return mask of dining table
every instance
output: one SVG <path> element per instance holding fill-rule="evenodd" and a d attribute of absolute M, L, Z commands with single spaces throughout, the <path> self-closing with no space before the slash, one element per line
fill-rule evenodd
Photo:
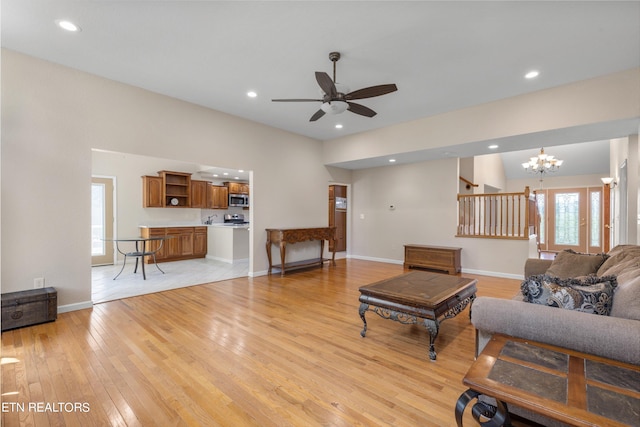
<path fill-rule="evenodd" d="M 163 270 L 158 266 L 155 254 L 162 249 L 165 240 L 175 237 L 173 236 L 155 236 L 143 237 L 139 236 L 137 237 L 131 237 L 105 239 L 103 240 L 115 242 L 117 251 L 124 256 L 123 265 L 120 271 L 112 280 L 116 280 L 123 271 L 126 265 L 127 258 L 131 257 L 135 258 L 135 264 L 134 273 L 137 273 L 138 265 L 140 261 L 143 278 L 144 281 L 146 278 L 144 256 L 151 256 L 156 267 L 161 273 L 165 274 Z M 133 250 L 123 250 L 120 245 L 126 243 L 133 243 Z M 151 248 L 149 244 L 151 242 L 160 242 L 156 247 Z"/>

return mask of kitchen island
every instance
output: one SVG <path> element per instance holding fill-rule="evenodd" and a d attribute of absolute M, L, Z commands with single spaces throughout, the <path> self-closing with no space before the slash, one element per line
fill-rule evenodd
<path fill-rule="evenodd" d="M 217 223 L 208 226 L 208 244 L 206 257 L 212 259 L 229 263 L 249 260 L 249 224 L 239 224 Z"/>

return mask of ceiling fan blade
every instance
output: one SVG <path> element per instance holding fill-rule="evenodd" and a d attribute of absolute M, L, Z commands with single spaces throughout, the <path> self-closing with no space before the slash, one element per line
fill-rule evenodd
<path fill-rule="evenodd" d="M 272 102 L 323 102 L 323 100 L 321 99 L 272 99 Z"/>
<path fill-rule="evenodd" d="M 319 119 L 320 118 L 325 115 L 325 112 L 321 109 L 319 109 L 316 113 L 315 112 L 309 120 L 310 121 L 315 121 Z"/>
<path fill-rule="evenodd" d="M 323 72 L 315 72 L 316 79 L 323 92 L 327 95 L 332 99 L 337 96 L 337 91 L 334 83 L 331 78 L 327 73 Z"/>
<path fill-rule="evenodd" d="M 384 95 L 398 90 L 396 84 L 386 84 L 384 85 L 379 85 L 365 88 L 354 91 L 347 94 L 343 97 L 348 100 L 369 98 Z"/>
<path fill-rule="evenodd" d="M 376 115 L 377 113 L 369 108 L 364 106 L 363 105 L 351 102 L 347 102 L 349 106 L 348 110 L 354 113 L 368 117 L 372 117 Z"/>

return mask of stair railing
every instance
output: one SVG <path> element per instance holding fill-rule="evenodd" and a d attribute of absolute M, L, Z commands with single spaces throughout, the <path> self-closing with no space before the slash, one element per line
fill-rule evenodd
<path fill-rule="evenodd" d="M 498 238 L 503 239 L 516 239 L 525 240 L 535 233 L 536 217 L 535 197 L 526 186 L 524 192 L 512 193 L 468 194 L 458 194 L 458 203 L 459 218 L 456 237 Z"/>

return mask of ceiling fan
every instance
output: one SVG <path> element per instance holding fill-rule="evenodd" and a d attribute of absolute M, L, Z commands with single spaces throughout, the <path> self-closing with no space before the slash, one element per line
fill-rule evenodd
<path fill-rule="evenodd" d="M 318 83 L 324 94 L 322 99 L 272 99 L 273 102 L 322 102 L 321 108 L 315 113 L 311 117 L 309 121 L 316 121 L 327 113 L 334 114 L 339 114 L 347 110 L 360 115 L 368 117 L 376 116 L 376 112 L 365 106 L 349 101 L 374 97 L 397 91 L 397 86 L 394 84 L 388 84 L 373 86 L 350 92 L 348 87 L 336 82 L 336 63 L 341 57 L 340 52 L 331 52 L 328 57 L 333 63 L 333 80 L 326 72 L 315 72 L 315 76 Z"/>

